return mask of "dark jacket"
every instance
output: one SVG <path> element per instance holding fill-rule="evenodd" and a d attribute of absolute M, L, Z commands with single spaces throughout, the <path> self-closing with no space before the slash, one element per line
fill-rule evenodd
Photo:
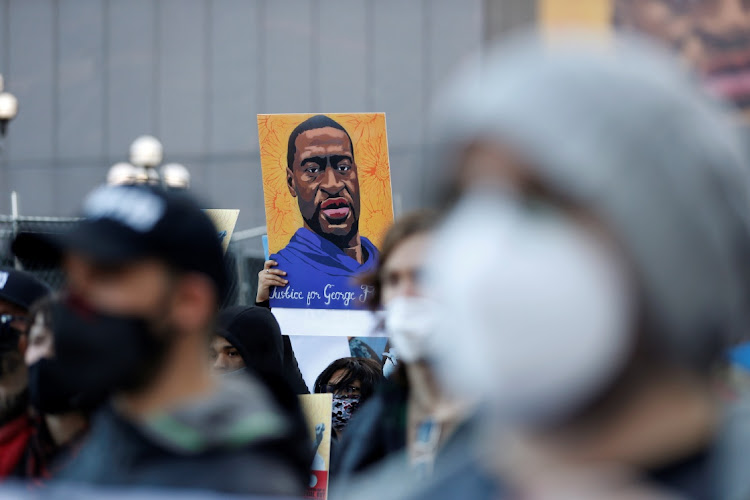
<path fill-rule="evenodd" d="M 306 384 L 299 368 L 297 360 L 288 335 L 282 335 L 283 351 L 283 374 L 284 378 L 295 394 L 309 394 L 309 389 Z M 256 307 L 262 308 L 270 310 L 270 303 L 268 300 L 263 302 L 256 302 Z"/>
<path fill-rule="evenodd" d="M 305 489 L 311 459 L 309 442 L 290 435 L 290 423 L 277 408 L 264 388 L 249 377 L 223 379 L 219 391 L 206 400 L 193 403 L 178 410 L 136 423 L 118 414 L 109 404 L 95 415 L 91 431 L 78 453 L 56 478 L 61 480 L 115 486 L 140 486 L 201 489 L 244 494 L 300 495 Z"/>
<path fill-rule="evenodd" d="M 56 471 L 67 462 L 80 446 L 84 436 L 88 433 L 88 428 L 83 429 L 64 444 L 60 445 L 56 443 L 49 431 L 45 418 L 40 415 L 32 417 L 32 432 L 21 463 L 23 470 L 17 470 L 17 477 L 37 482 L 45 482 L 55 475 Z"/>
<path fill-rule="evenodd" d="M 403 451 L 406 446 L 406 418 L 408 391 L 407 386 L 399 381 L 388 379 L 367 402 L 363 404 L 352 418 L 333 450 L 330 469 L 332 480 L 342 479 L 361 472 L 389 456 Z"/>
<path fill-rule="evenodd" d="M 432 475 L 422 480 L 416 478 L 414 469 L 407 464 L 406 441 L 406 416 L 408 396 L 408 389 L 397 372 L 356 414 L 344 432 L 338 447 L 333 448 L 331 478 L 333 486 L 331 500 L 372 500 L 382 498 L 398 500 L 454 499 L 491 500 L 501 498 L 502 489 L 496 480 L 489 475 L 475 454 L 476 442 L 481 431 L 474 418 L 461 423 L 440 449 L 436 457 Z"/>

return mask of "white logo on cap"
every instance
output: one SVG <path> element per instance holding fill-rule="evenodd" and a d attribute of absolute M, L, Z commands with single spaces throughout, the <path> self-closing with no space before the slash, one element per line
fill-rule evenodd
<path fill-rule="evenodd" d="M 9 277 L 9 273 L 7 272 L 0 272 L 0 289 L 4 288 L 7 282 Z"/>
<path fill-rule="evenodd" d="M 84 205 L 84 214 L 86 218 L 92 219 L 111 218 L 138 232 L 148 232 L 162 216 L 166 208 L 164 200 L 148 191 L 119 186 L 96 189 L 87 199 Z"/>

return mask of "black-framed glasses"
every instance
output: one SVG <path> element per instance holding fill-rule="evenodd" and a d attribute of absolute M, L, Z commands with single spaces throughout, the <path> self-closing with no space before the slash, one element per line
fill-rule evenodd
<path fill-rule="evenodd" d="M 325 392 L 328 393 L 337 394 L 345 396 L 356 396 L 360 394 L 360 388 L 352 385 L 342 388 L 335 385 L 327 384 L 325 387 Z"/>

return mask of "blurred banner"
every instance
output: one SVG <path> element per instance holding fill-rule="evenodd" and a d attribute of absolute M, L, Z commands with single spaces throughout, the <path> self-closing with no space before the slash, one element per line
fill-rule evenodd
<path fill-rule="evenodd" d="M 328 492 L 328 475 L 330 459 L 332 408 L 332 394 L 323 394 L 299 395 L 301 408 L 305 416 L 312 439 L 311 444 L 314 450 L 314 457 L 311 467 L 310 481 L 305 498 L 327 500 Z"/>
<path fill-rule="evenodd" d="M 547 34 L 560 27 L 584 27 L 609 33 L 616 29 L 631 33 L 640 33 L 668 48 L 691 67 L 709 92 L 732 103 L 744 119 L 750 118 L 750 2 L 741 0 L 538 0 L 538 23 Z"/>
<path fill-rule="evenodd" d="M 209 217 L 217 228 L 218 235 L 223 247 L 224 253 L 226 253 L 239 216 L 239 210 L 235 209 L 206 209 L 204 211 Z"/>
<path fill-rule="evenodd" d="M 375 270 L 379 253 L 378 247 L 393 218 L 392 198 L 385 115 L 380 113 L 315 115 L 309 114 L 275 115 L 258 115 L 259 138 L 270 258 L 278 262 L 278 268 L 287 272 L 288 286 L 272 288 L 270 300 L 271 308 L 343 310 L 362 309 L 370 292 L 366 286 L 357 283 L 355 277 Z"/>

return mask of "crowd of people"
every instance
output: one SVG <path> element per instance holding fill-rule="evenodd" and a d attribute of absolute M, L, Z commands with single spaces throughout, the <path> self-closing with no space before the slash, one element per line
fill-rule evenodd
<path fill-rule="evenodd" d="M 229 281 L 225 257 L 211 222 L 190 194 L 141 185 L 99 187 L 84 201 L 81 220 L 66 234 L 20 233 L 11 252 L 22 261 L 62 268 L 66 285 L 54 292 L 31 274 L 11 267 L 0 270 L 0 478 L 38 488 L 66 483 L 112 488 L 140 487 L 294 497 L 305 495 L 315 448 L 297 396 L 309 393 L 332 393 L 331 498 L 446 499 L 749 499 L 750 480 L 743 463 L 750 450 L 750 406 L 729 375 L 733 349 L 750 341 L 750 175 L 741 130 L 727 106 L 709 97 L 676 61 L 640 41 L 612 39 L 606 45 L 583 36 L 557 39 L 554 48 L 532 35 L 503 44 L 454 78 L 435 102 L 436 163 L 430 188 L 433 208 L 399 216 L 380 245 L 378 264 L 355 280 L 372 288 L 368 305 L 389 337 L 390 355 L 336 359 L 307 388 L 290 342 L 268 306 L 272 289 L 289 284 L 283 262 L 269 260 L 259 274 L 255 305 L 222 308 Z M 396 367 L 384 377 L 383 363 L 396 360 Z"/>

